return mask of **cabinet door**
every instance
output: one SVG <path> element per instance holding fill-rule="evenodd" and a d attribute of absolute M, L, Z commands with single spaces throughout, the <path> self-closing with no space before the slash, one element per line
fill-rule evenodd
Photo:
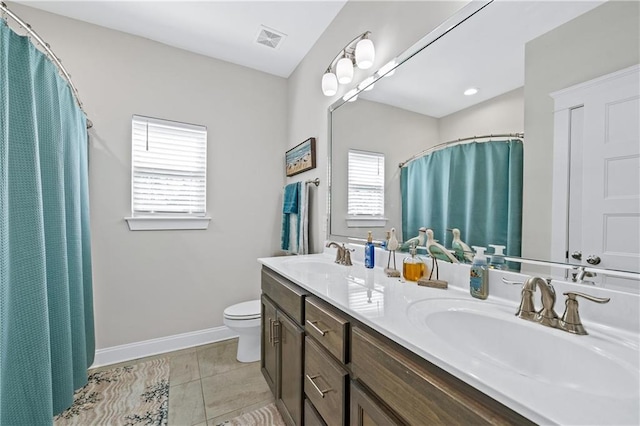
<path fill-rule="evenodd" d="M 309 400 L 305 398 L 304 407 L 304 426 L 326 426 L 325 422 L 323 421 L 321 416 L 315 409 Z"/>
<path fill-rule="evenodd" d="M 285 315 L 278 311 L 278 323 L 276 327 L 280 348 L 279 366 L 280 378 L 278 405 L 285 420 L 288 424 L 302 425 L 303 399 L 303 363 L 303 347 L 304 331 Z"/>
<path fill-rule="evenodd" d="M 402 422 L 398 419 L 388 410 L 379 404 L 373 397 L 369 396 L 363 388 L 356 382 L 352 380 L 351 385 L 350 412 L 350 426 L 381 426 L 402 425 Z"/>
<path fill-rule="evenodd" d="M 277 319 L 276 307 L 271 303 L 269 299 L 263 295 L 261 299 L 262 308 L 261 309 L 262 320 L 261 347 L 261 369 L 264 377 L 276 399 L 277 397 L 277 355 L 278 349 L 274 334 L 274 330 Z"/>

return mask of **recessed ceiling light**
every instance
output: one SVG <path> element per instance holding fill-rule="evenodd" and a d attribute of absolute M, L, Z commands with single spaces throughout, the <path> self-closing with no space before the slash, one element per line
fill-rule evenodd
<path fill-rule="evenodd" d="M 474 95 L 478 93 L 478 88 L 472 87 L 470 88 L 469 88 L 464 91 L 464 95 L 469 96 Z"/>

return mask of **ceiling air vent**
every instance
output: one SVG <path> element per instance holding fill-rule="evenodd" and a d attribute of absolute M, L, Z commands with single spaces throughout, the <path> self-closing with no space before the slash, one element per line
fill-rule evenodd
<path fill-rule="evenodd" d="M 282 42 L 286 37 L 286 34 L 277 31 L 262 25 L 260 27 L 256 41 L 259 44 L 275 49 L 279 47 Z"/>

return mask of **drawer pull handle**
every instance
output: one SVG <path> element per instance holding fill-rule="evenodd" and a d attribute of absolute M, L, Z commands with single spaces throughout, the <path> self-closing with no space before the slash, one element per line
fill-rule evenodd
<path fill-rule="evenodd" d="M 274 335 L 273 340 L 273 344 L 274 346 L 279 343 L 280 343 L 280 323 L 278 320 L 274 320 L 273 325 Z"/>
<path fill-rule="evenodd" d="M 315 389 L 320 395 L 323 399 L 324 398 L 326 393 L 327 393 L 332 390 L 330 389 L 324 390 L 321 390 L 315 382 L 314 379 L 315 379 L 321 376 L 320 375 L 308 376 L 310 375 L 306 374 L 306 378 L 308 379 Z"/>
<path fill-rule="evenodd" d="M 306 323 L 323 336 L 325 336 L 328 331 L 331 331 L 329 330 L 323 330 L 319 328 L 316 324 L 319 321 L 314 321 L 306 320 Z"/>

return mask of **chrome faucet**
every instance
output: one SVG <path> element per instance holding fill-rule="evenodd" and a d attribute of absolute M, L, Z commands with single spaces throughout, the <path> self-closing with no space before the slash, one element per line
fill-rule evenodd
<path fill-rule="evenodd" d="M 551 279 L 544 279 L 537 277 L 531 277 L 528 281 L 532 280 L 537 286 L 541 293 L 541 298 L 542 308 L 538 313 L 539 317 L 537 321 L 546 326 L 554 327 L 558 327 L 558 316 L 554 309 L 556 298 L 555 290 L 551 283 Z"/>
<path fill-rule="evenodd" d="M 579 316 L 577 296 L 599 303 L 605 303 L 609 302 L 610 298 L 600 298 L 581 293 L 573 292 L 567 292 L 563 293 L 567 298 L 565 303 L 566 307 L 565 312 L 560 320 L 554 309 L 556 298 L 555 290 L 551 283 L 551 279 L 545 279 L 538 277 L 532 277 L 523 283 L 509 281 L 503 278 L 503 282 L 510 284 L 522 284 L 521 301 L 520 305 L 516 314 L 519 318 L 539 323 L 546 326 L 563 330 L 575 334 L 586 335 L 587 333 L 582 324 Z M 542 307 L 538 312 L 535 309 L 533 298 L 533 294 L 536 288 L 540 290 Z"/>
<path fill-rule="evenodd" d="M 335 263 L 347 266 L 351 266 L 352 264 L 350 255 L 350 251 L 343 243 L 341 247 L 341 245 L 335 242 L 330 241 L 326 245 L 327 248 L 335 247 L 337 249 Z"/>
<path fill-rule="evenodd" d="M 344 252 L 343 259 L 343 264 L 347 266 L 352 266 L 352 263 L 350 254 L 352 250 L 348 249 L 343 243 L 342 249 L 343 247 Z"/>
<path fill-rule="evenodd" d="M 558 322 L 558 317 L 554 310 L 556 297 L 554 288 L 551 284 L 551 279 L 545 279 L 537 277 L 532 277 L 523 283 L 520 306 L 516 314 L 520 318 L 540 323 L 547 326 L 556 327 Z M 541 293 L 542 309 L 536 312 L 533 300 L 533 294 L 537 287 Z"/>
<path fill-rule="evenodd" d="M 581 322 L 578 309 L 578 302 L 575 296 L 579 296 L 591 301 L 598 303 L 608 303 L 611 298 L 600 298 L 582 293 L 574 292 L 565 292 L 564 294 L 567 298 L 565 304 L 565 311 L 559 323 L 559 328 L 571 333 L 580 335 L 584 335 L 588 334 Z"/>
<path fill-rule="evenodd" d="M 335 247 L 337 250 L 336 256 L 335 263 L 340 264 L 343 262 L 344 256 L 344 250 L 338 243 L 330 241 L 331 242 L 327 242 L 326 247 L 328 248 Z"/>

